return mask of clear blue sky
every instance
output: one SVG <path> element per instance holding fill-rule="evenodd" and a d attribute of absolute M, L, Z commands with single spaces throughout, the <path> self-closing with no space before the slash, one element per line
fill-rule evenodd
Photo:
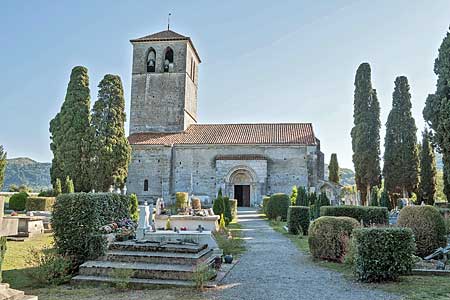
<path fill-rule="evenodd" d="M 64 98 L 71 68 L 76 65 L 83 65 L 89 68 L 92 104 L 96 97 L 98 83 L 106 73 L 120 74 L 124 82 L 128 113 L 130 104 L 131 46 L 128 40 L 162 30 L 166 27 L 167 12 L 172 12 L 172 30 L 191 36 L 202 59 L 199 71 L 199 120 L 203 123 L 264 122 L 312 122 L 328 161 L 331 152 L 337 152 L 341 166 L 352 168 L 350 131 L 352 126 L 353 83 L 355 70 L 362 61 L 369 61 L 372 67 L 373 83 L 378 92 L 382 111 L 381 122 L 385 123 L 391 105 L 394 78 L 399 75 L 406 75 L 411 85 L 413 112 L 418 128 L 422 129 L 424 124 L 421 112 L 427 95 L 435 90 L 433 67 L 438 48 L 450 25 L 450 0 L 416 1 L 409 0 L 349 1 L 205 1 L 9 1 L 1 2 L 0 19 L 0 91 L 0 144 L 4 145 L 10 157 L 27 156 L 39 161 L 50 161 L 48 122 L 58 112 Z"/>

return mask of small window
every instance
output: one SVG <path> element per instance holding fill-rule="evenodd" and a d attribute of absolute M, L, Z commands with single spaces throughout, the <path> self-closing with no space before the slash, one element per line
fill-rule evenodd
<path fill-rule="evenodd" d="M 148 191 L 149 187 L 148 185 L 148 181 L 146 178 L 144 181 L 144 191 Z"/>
<path fill-rule="evenodd" d="M 147 57 L 147 72 L 155 72 L 156 66 L 156 53 L 154 49 L 150 49 L 150 50 Z"/>
<path fill-rule="evenodd" d="M 172 72 L 174 67 L 174 55 L 173 50 L 169 47 L 168 47 L 165 52 L 164 61 L 164 72 Z"/>

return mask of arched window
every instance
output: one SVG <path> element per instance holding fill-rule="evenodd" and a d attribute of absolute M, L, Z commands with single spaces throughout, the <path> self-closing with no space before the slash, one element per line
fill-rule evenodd
<path fill-rule="evenodd" d="M 173 50 L 169 47 L 167 47 L 165 51 L 164 62 L 164 72 L 172 72 L 174 64 L 173 65 L 174 59 L 174 55 Z"/>
<path fill-rule="evenodd" d="M 154 49 L 150 49 L 150 50 L 147 57 L 147 72 L 155 72 L 156 64 L 156 53 Z"/>
<path fill-rule="evenodd" d="M 144 191 L 148 191 L 149 187 L 148 185 L 148 181 L 146 178 L 144 181 Z"/>

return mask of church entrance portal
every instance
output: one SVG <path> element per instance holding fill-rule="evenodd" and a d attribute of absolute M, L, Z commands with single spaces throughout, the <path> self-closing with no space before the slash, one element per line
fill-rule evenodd
<path fill-rule="evenodd" d="M 237 201 L 239 207 L 250 207 L 250 185 L 234 185 L 234 196 Z"/>

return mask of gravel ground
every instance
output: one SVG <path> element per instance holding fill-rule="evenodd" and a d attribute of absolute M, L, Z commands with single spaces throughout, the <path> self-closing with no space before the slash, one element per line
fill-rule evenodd
<path fill-rule="evenodd" d="M 261 300 L 268 299 L 275 299 L 279 300 L 288 299 L 309 299 L 356 300 L 399 299 L 399 297 L 381 291 L 369 289 L 347 280 L 339 273 L 319 267 L 310 262 L 307 255 L 301 253 L 289 239 L 281 234 L 274 231 L 257 213 L 254 209 L 239 210 L 239 221 L 242 225 L 247 243 L 247 251 L 236 265 L 225 278 L 220 288 L 211 292 L 209 296 L 213 299 L 244 299 L 248 300 L 255 299 Z"/>

